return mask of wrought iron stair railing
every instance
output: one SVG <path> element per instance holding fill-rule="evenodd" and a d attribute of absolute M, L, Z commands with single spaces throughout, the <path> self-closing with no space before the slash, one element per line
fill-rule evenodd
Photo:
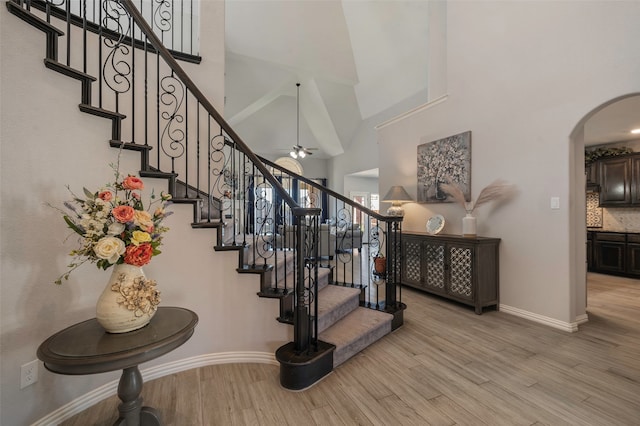
<path fill-rule="evenodd" d="M 172 55 L 176 58 L 187 62 L 200 63 L 198 38 L 199 26 L 198 11 L 200 0 L 135 0 L 135 5 Z M 124 27 L 123 23 L 117 23 L 110 18 L 106 24 L 103 18 L 108 16 L 108 3 L 101 0 L 18 0 L 27 10 L 36 9 L 44 12 L 49 23 L 52 16 L 65 22 L 65 33 L 70 34 L 72 25 L 97 34 L 101 32 L 105 34 L 110 33 L 113 38 L 117 38 L 117 27 Z M 124 43 L 129 44 L 133 43 L 143 49 L 144 37 L 140 31 L 135 31 L 131 40 L 128 34 Z M 71 37 L 67 37 L 66 41 L 67 49 L 74 42 Z M 148 50 L 153 51 L 154 47 L 149 45 Z"/>
<path fill-rule="evenodd" d="M 13 0 L 6 3 L 10 11 L 47 35 L 45 66 L 81 82 L 81 111 L 108 119 L 112 122 L 110 140 L 112 146 L 140 152 L 141 162 L 140 176 L 167 179 L 174 202 L 194 204 L 193 228 L 219 228 L 216 250 L 237 250 L 239 254 L 238 273 L 261 273 L 259 296 L 280 299 L 280 320 L 294 325 L 293 354 L 296 362 L 318 369 L 332 369 L 326 360 L 333 348 L 318 340 L 318 270 L 325 267 L 331 271 L 333 284 L 361 288 L 361 305 L 394 313 L 394 328 L 402 323 L 402 306 L 400 288 L 401 218 L 389 218 L 367 209 L 309 179 L 288 172 L 274 164 L 256 156 L 218 112 L 212 103 L 194 83 L 136 8 L 132 0 L 97 0 L 103 13 L 92 32 L 86 15 L 72 18 L 75 25 L 67 24 L 70 14 L 53 13 L 53 1 L 33 0 Z M 377 270 L 373 262 L 385 254 L 385 269 Z M 31 13 L 32 8 L 44 11 L 44 20 Z M 58 27 L 66 27 L 66 35 Z"/>
<path fill-rule="evenodd" d="M 401 286 L 393 284 L 401 282 L 401 234 L 402 218 L 385 216 L 327 188 L 316 180 L 307 178 L 292 172 L 274 162 L 261 157 L 259 158 L 269 167 L 269 171 L 281 182 L 286 191 L 293 195 L 297 202 L 306 207 L 315 207 L 321 210 L 319 230 L 317 238 L 318 250 L 318 261 L 321 267 L 327 267 L 333 270 L 332 284 L 337 285 L 361 288 L 361 305 L 372 309 L 383 310 L 396 314 L 402 311 L 401 294 Z M 281 223 L 276 234 L 280 238 L 279 247 L 285 249 L 291 239 L 289 235 L 295 232 L 295 224 L 288 231 Z"/>

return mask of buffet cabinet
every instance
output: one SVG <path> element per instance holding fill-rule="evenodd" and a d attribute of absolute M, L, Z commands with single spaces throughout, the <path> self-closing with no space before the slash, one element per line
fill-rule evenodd
<path fill-rule="evenodd" d="M 434 235 L 423 233 L 402 233 L 403 253 L 402 284 L 472 306 L 477 314 L 481 314 L 484 307 L 493 306 L 497 309 L 499 304 L 499 238 L 477 237 L 465 237 L 454 235 Z"/>

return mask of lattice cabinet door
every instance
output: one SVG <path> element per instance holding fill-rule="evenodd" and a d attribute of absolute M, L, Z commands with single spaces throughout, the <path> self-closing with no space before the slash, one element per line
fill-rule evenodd
<path fill-rule="evenodd" d="M 448 245 L 448 253 L 449 279 L 447 291 L 453 297 L 467 299 L 473 302 L 474 298 L 474 275 L 473 266 L 474 246 L 457 245 L 452 243 Z"/>
<path fill-rule="evenodd" d="M 446 244 L 435 241 L 425 241 L 423 244 L 423 258 L 424 262 L 423 269 L 423 283 L 425 287 L 431 291 L 439 293 L 446 293 L 445 289 L 446 277 L 446 264 L 445 260 L 446 248 Z"/>
<path fill-rule="evenodd" d="M 420 239 L 408 237 L 404 237 L 402 242 L 403 246 L 403 255 L 402 282 L 409 285 L 422 286 L 422 264 L 421 260 L 422 256 L 421 252 L 422 248 L 422 244 Z"/>

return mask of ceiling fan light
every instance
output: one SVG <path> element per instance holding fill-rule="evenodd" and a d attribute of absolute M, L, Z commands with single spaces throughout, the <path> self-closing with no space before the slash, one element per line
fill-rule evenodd
<path fill-rule="evenodd" d="M 299 157 L 301 158 L 305 158 L 306 154 L 304 150 L 300 150 L 298 153 Z"/>
<path fill-rule="evenodd" d="M 292 150 L 290 153 L 290 156 L 295 159 L 299 156 L 298 155 L 296 152 Z"/>

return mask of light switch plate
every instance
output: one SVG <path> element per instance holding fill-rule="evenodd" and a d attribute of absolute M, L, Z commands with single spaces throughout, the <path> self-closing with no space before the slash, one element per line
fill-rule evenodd
<path fill-rule="evenodd" d="M 560 207 L 560 198 L 558 197 L 551 197 L 550 201 L 550 205 L 551 209 L 559 209 Z"/>

